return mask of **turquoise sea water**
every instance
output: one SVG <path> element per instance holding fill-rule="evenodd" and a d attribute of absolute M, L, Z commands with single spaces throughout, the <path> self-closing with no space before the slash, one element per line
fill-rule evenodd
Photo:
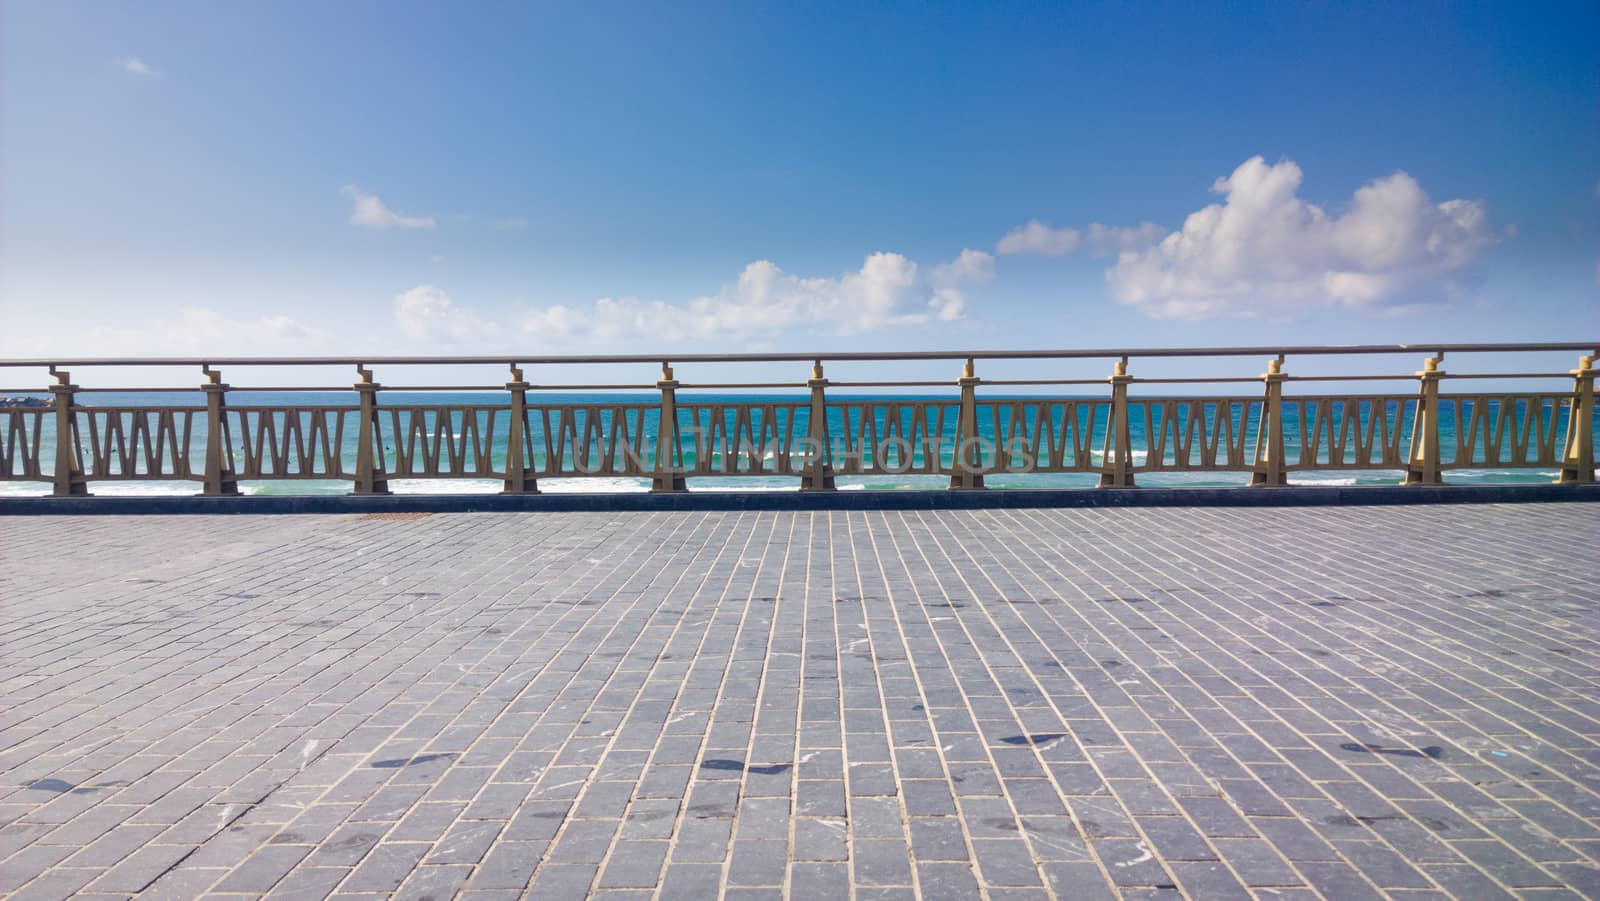
<path fill-rule="evenodd" d="M 462 450 L 482 441 L 494 468 L 502 469 L 509 418 L 506 393 L 414 393 L 395 390 L 380 395 L 383 408 L 448 407 L 454 412 L 402 413 L 400 435 L 388 434 L 392 420 L 382 414 L 388 470 L 394 471 L 398 453 L 427 454 L 429 446 L 447 460 L 451 444 Z M 887 436 L 900 435 L 899 450 L 880 451 L 891 469 L 915 468 L 926 463 L 923 447 L 909 439 L 920 431 L 945 436 L 947 462 L 954 445 L 957 397 L 829 395 L 829 426 L 835 457 L 850 450 L 844 434 L 877 434 L 866 446 L 884 449 Z M 721 424 L 709 445 L 754 451 L 755 460 L 782 453 L 773 433 L 806 434 L 806 395 L 705 395 L 679 391 L 680 429 Z M 1101 463 L 1106 398 L 998 398 L 980 394 L 978 434 L 986 449 L 1014 442 L 1040 428 L 1089 449 L 1092 466 Z M 1194 409 L 1180 406 L 1164 429 L 1159 403 L 1134 397 L 1130 427 L 1135 466 L 1147 465 L 1153 429 L 1168 462 L 1177 460 L 1176 446 L 1200 424 L 1213 441 L 1219 426 L 1230 430 L 1246 461 L 1253 459 L 1259 405 L 1249 408 L 1243 396 L 1234 402 Z M 1565 412 L 1558 403 L 1510 410 L 1513 415 L 1497 418 L 1498 406 L 1490 401 L 1485 422 L 1474 422 L 1469 407 L 1442 406 L 1440 436 L 1445 461 L 1453 459 L 1459 443 L 1457 412 L 1476 433 L 1474 460 L 1483 460 L 1486 441 L 1497 433 L 1503 458 L 1536 460 L 1534 444 L 1565 436 Z M 530 394 L 529 405 L 590 404 L 597 438 L 623 426 L 653 448 L 658 429 L 657 394 Z M 194 411 L 176 427 L 179 447 L 188 431 L 188 456 L 197 474 L 204 458 L 204 397 L 197 393 L 96 393 L 79 395 L 82 407 L 174 407 Z M 1383 412 L 1379 430 L 1397 436 L 1402 457 L 1409 446 L 1411 408 L 1403 395 L 1362 401 L 1353 412 L 1336 413 L 1321 440 L 1318 459 L 1328 464 L 1327 444 L 1347 425 L 1357 434 L 1371 426 L 1374 412 Z M 355 393 L 235 392 L 229 395 L 230 409 L 355 407 Z M 1098 484 L 1097 473 L 989 472 L 984 479 L 989 488 L 1083 488 Z M 1555 478 L 1555 469 L 1489 465 L 1446 472 L 1450 483 L 1541 483 Z M 1292 484 L 1365 485 L 1395 484 L 1401 471 L 1327 468 L 1289 473 Z M 691 490 L 796 490 L 799 480 L 793 475 L 711 475 L 690 477 Z M 198 490 L 196 481 L 151 479 L 144 458 L 135 462 L 141 481 L 90 483 L 95 494 L 189 494 Z M 949 476 L 906 474 L 839 475 L 837 485 L 843 491 L 946 487 Z M 399 493 L 495 492 L 502 488 L 499 479 L 456 477 L 433 479 L 390 478 L 390 489 Z M 1140 472 L 1137 483 L 1150 486 L 1234 486 L 1249 483 L 1249 472 Z M 650 486 L 645 478 L 597 475 L 581 478 L 543 478 L 538 483 L 542 491 L 644 491 Z M 241 481 L 243 491 L 264 494 L 346 493 L 351 483 L 337 479 L 300 479 L 291 481 Z M 533 465 L 542 466 L 547 448 L 559 448 L 560 420 L 531 416 Z M 132 417 L 145 416 L 152 433 L 159 431 L 154 413 L 122 414 L 120 436 L 108 436 L 106 414 L 98 414 L 93 437 L 100 445 L 130 439 Z M 1291 403 L 1285 421 L 1286 457 L 1292 463 L 1302 456 L 1302 423 Z M 337 445 L 345 470 L 353 470 L 357 444 L 354 413 L 350 413 Z M 53 416 L 40 416 L 39 454 L 46 472 L 54 458 Z M 0 481 L 0 494 L 45 494 L 50 486 L 40 482 Z M 937 401 L 944 418 L 917 422 L 908 401 Z M 12 428 L 1 462 L 20 473 L 19 437 Z M 743 424 L 723 404 L 764 405 Z M 584 430 L 581 419 L 567 438 L 566 466 L 573 463 L 572 445 Z M 694 440 L 683 437 L 685 463 L 694 464 Z M 279 443 L 284 440 L 284 416 L 272 416 Z M 301 442 L 313 416 L 303 412 Z M 91 416 L 79 416 L 81 441 Z M 596 449 L 587 462 L 596 469 L 602 454 Z M 167 451 L 163 471 L 171 473 L 171 451 Z M 1523 441 L 1520 457 L 1511 453 Z"/>

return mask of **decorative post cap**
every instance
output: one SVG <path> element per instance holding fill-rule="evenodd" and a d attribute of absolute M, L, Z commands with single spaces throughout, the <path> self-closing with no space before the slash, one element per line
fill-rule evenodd
<path fill-rule="evenodd" d="M 1121 378 L 1127 376 L 1128 358 L 1125 356 L 1115 364 L 1114 369 L 1113 377 Z"/>
<path fill-rule="evenodd" d="M 669 361 L 663 359 L 660 380 L 660 381 L 669 382 L 674 380 L 673 370 Z"/>
<path fill-rule="evenodd" d="M 1269 375 L 1281 375 L 1284 361 L 1284 357 L 1280 354 L 1277 358 L 1269 361 L 1268 372 Z"/>
<path fill-rule="evenodd" d="M 967 379 L 975 378 L 975 359 L 968 357 L 963 367 L 962 378 Z"/>
<path fill-rule="evenodd" d="M 520 383 L 524 381 L 524 370 L 514 363 L 509 365 L 510 371 L 511 381 L 515 383 Z"/>
<path fill-rule="evenodd" d="M 820 380 L 824 378 L 824 371 L 822 361 L 818 359 L 814 361 L 811 374 L 811 379 L 816 380 Z"/>
<path fill-rule="evenodd" d="M 358 362 L 356 367 L 362 384 L 371 384 L 373 380 L 373 372 L 362 364 Z"/>

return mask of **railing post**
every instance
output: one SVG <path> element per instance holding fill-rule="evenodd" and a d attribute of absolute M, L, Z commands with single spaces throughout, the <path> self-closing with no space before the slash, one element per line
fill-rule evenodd
<path fill-rule="evenodd" d="M 1287 486 L 1285 441 L 1282 406 L 1282 384 L 1288 377 L 1282 372 L 1283 358 L 1281 354 L 1277 359 L 1269 361 L 1269 371 L 1262 376 L 1266 386 L 1263 410 L 1258 432 L 1255 467 L 1252 476 L 1251 486 Z"/>
<path fill-rule="evenodd" d="M 1562 461 L 1561 473 L 1557 481 L 1561 483 L 1593 483 L 1595 479 L 1593 428 L 1595 401 L 1595 373 L 1592 366 L 1594 358 L 1591 354 L 1579 357 L 1578 368 L 1570 371 L 1575 378 L 1573 406 L 1569 417 L 1567 441 Z"/>
<path fill-rule="evenodd" d="M 515 365 L 511 365 L 511 380 L 506 383 L 511 399 L 507 452 L 505 458 L 506 474 L 502 494 L 539 494 L 536 480 L 527 469 L 524 451 L 526 428 L 526 395 L 529 385 L 524 381 L 523 370 Z"/>
<path fill-rule="evenodd" d="M 226 415 L 225 395 L 229 386 L 221 381 L 221 373 L 204 364 L 202 368 L 208 380 L 200 386 L 206 397 L 207 409 L 207 440 L 203 486 L 203 496 L 237 496 L 239 492 L 235 474 L 231 466 L 232 458 L 225 419 Z"/>
<path fill-rule="evenodd" d="M 1127 387 L 1133 380 L 1127 373 L 1128 358 L 1124 357 L 1115 365 L 1113 374 L 1107 380 L 1113 387 L 1103 457 L 1100 488 L 1131 488 L 1136 487 L 1132 470 L 1131 451 L 1131 435 L 1128 410 Z"/>
<path fill-rule="evenodd" d="M 1438 368 L 1443 356 L 1441 352 L 1435 356 L 1425 359 L 1424 370 L 1416 373 L 1421 383 L 1417 412 L 1415 417 L 1404 485 L 1442 485 L 1440 455 L 1441 457 L 1438 408 L 1439 382 L 1446 373 Z"/>
<path fill-rule="evenodd" d="M 56 446 L 54 469 L 54 496 L 62 497 L 66 496 L 89 497 L 85 474 L 83 470 L 75 425 L 75 386 L 70 381 L 70 372 L 58 371 L 52 366 L 50 371 L 58 383 L 49 387 L 54 403 Z"/>
<path fill-rule="evenodd" d="M 958 490 L 975 490 L 984 488 L 983 466 L 977 422 L 975 389 L 982 381 L 975 376 L 974 359 L 968 358 L 963 368 L 962 375 L 957 384 L 960 388 L 957 435 L 958 442 L 954 459 L 955 471 L 951 474 L 950 488 Z"/>
<path fill-rule="evenodd" d="M 655 452 L 655 471 L 651 491 L 655 493 L 668 493 L 686 491 L 686 484 L 681 469 L 681 448 L 679 444 L 675 399 L 675 391 L 679 383 L 673 378 L 673 371 L 668 361 L 663 361 L 662 370 L 657 386 L 661 393 L 657 446 Z"/>
<path fill-rule="evenodd" d="M 819 358 L 814 363 L 810 378 L 807 382 L 810 392 L 807 439 L 808 445 L 808 458 L 802 479 L 802 491 L 833 491 L 836 487 L 829 446 L 829 433 L 826 416 L 825 388 L 828 382 L 824 375 L 822 363 Z"/>
<path fill-rule="evenodd" d="M 376 397 L 381 386 L 372 380 L 372 372 L 358 362 L 357 367 L 360 379 L 354 386 L 359 398 L 359 415 L 358 444 L 354 493 L 358 495 L 385 495 L 390 494 L 384 469 L 380 427 Z"/>

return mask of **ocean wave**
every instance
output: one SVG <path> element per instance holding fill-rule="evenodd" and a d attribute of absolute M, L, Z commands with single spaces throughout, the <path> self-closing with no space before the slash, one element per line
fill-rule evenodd
<path fill-rule="evenodd" d="M 1148 451 L 1135 449 L 1130 452 L 1130 460 L 1135 463 L 1143 463 L 1147 461 L 1149 456 Z M 1103 449 L 1091 449 L 1089 452 L 1090 458 L 1098 463 L 1104 461 L 1106 455 Z"/>
<path fill-rule="evenodd" d="M 199 482 L 130 481 L 126 482 L 94 482 L 89 485 L 91 495 L 109 497 L 192 496 L 201 495 L 203 487 Z M 36 482 L 17 483 L 0 483 L 0 497 L 26 497 L 47 496 L 53 493 L 53 485 Z M 240 494 L 249 495 L 260 493 L 256 486 L 240 485 Z"/>
<path fill-rule="evenodd" d="M 499 480 L 479 479 L 392 479 L 388 481 L 389 490 L 396 494 L 489 494 L 501 492 L 504 483 Z"/>
<path fill-rule="evenodd" d="M 628 477 L 593 477 L 591 478 L 556 478 L 539 480 L 538 487 L 541 492 L 552 493 L 635 493 L 648 492 L 651 484 L 647 479 Z"/>

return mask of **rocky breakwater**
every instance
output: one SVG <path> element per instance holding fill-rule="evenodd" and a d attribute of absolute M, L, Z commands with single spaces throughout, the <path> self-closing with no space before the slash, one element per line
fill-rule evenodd
<path fill-rule="evenodd" d="M 0 395 L 0 409 L 16 408 L 33 409 L 50 408 L 51 402 L 47 399 L 42 397 L 21 395 L 13 396 Z"/>

